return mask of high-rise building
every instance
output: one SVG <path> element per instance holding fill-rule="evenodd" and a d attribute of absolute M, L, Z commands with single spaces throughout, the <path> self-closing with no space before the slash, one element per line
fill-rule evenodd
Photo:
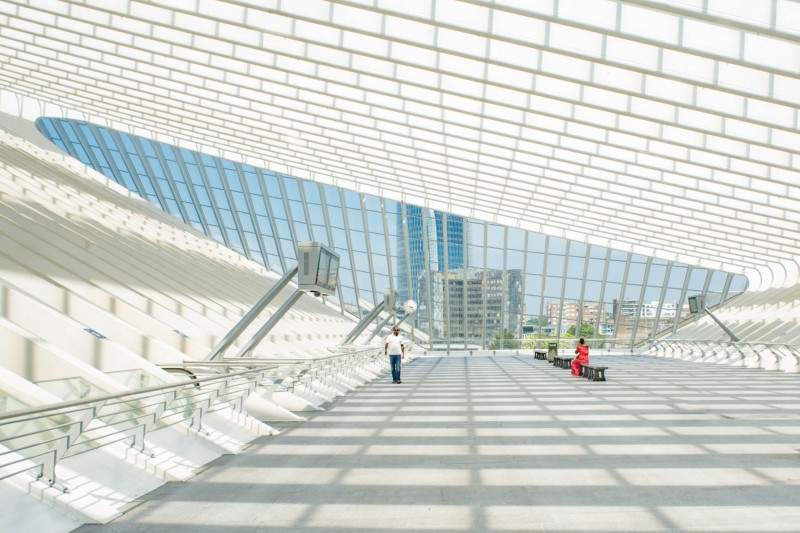
<path fill-rule="evenodd" d="M 406 204 L 405 220 L 408 234 L 408 261 L 405 260 L 405 249 L 402 242 L 398 246 L 401 256 L 398 266 L 399 279 L 398 292 L 402 298 L 419 299 L 419 281 L 421 273 L 427 270 L 425 246 L 427 242 L 427 260 L 432 271 L 441 272 L 448 270 L 464 269 L 464 248 L 466 244 L 463 217 Z M 397 217 L 398 231 L 398 239 L 403 240 L 403 216 L 399 212 Z M 409 288 L 409 277 L 412 283 Z"/>

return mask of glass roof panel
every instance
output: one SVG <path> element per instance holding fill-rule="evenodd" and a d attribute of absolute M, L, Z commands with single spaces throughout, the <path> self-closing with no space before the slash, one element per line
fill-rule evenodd
<path fill-rule="evenodd" d="M 659 69 L 660 59 L 660 48 L 636 42 L 623 38 L 611 36 L 606 36 L 605 41 L 605 58 L 612 60 L 628 65 L 639 68 L 643 67 L 654 70 Z"/>
<path fill-rule="evenodd" d="M 661 11 L 625 4 L 621 4 L 620 28 L 622 33 L 675 45 L 679 41 L 680 17 Z"/>
<path fill-rule="evenodd" d="M 749 264 L 756 260 L 732 237 L 752 239 L 764 229 L 763 250 L 787 251 L 770 242 L 782 220 L 765 218 L 745 235 L 721 223 L 716 248 L 697 243 L 695 216 L 685 206 L 682 188 L 699 189 L 710 195 L 691 198 L 708 222 L 715 205 L 729 205 L 729 216 L 766 209 L 770 198 L 746 194 L 753 179 L 793 184 L 800 160 L 797 154 L 800 52 L 800 12 L 796 2 L 727 0 L 596 1 L 586 10 L 586 0 L 424 1 L 391 0 L 332 3 L 309 1 L 238 5 L 218 12 L 206 2 L 193 14 L 193 4 L 135 5 L 138 13 L 152 12 L 148 20 L 136 19 L 112 2 L 95 11 L 77 4 L 56 19 L 36 4 L 16 11 L 13 36 L 0 51 L 4 66 L 0 86 L 112 122 L 134 123 L 139 131 L 211 150 L 318 180 L 386 194 L 401 182 L 404 195 L 424 205 L 448 205 L 451 210 L 497 220 L 498 214 L 521 213 L 518 224 L 557 232 L 582 231 L 587 240 L 600 226 L 611 241 L 635 250 L 638 246 L 672 258 L 678 253 L 655 246 L 682 246 L 680 253 L 696 261 Z M 658 218 L 646 232 L 632 221 L 642 213 L 619 214 L 626 201 L 665 179 L 673 185 L 647 199 L 677 219 Z M 577 224 L 562 213 L 579 190 L 593 210 Z M 534 218 L 520 184 L 532 184 L 531 193 L 555 206 L 544 217 Z M 51 25 L 42 39 L 42 20 Z M 743 203 L 728 204 L 729 194 Z"/>
<path fill-rule="evenodd" d="M 609 0 L 596 0 L 592 2 L 591 9 L 587 9 L 586 3 L 581 0 L 559 0 L 558 5 L 558 16 L 569 20 L 573 20 L 592 25 L 614 30 L 617 19 L 617 3 Z"/>
<path fill-rule="evenodd" d="M 487 40 L 485 37 L 479 36 L 466 32 L 448 29 L 449 28 L 439 28 L 437 32 L 436 43 L 439 48 L 455 51 L 468 55 L 480 58 L 485 57 Z"/>
<path fill-rule="evenodd" d="M 776 16 L 774 17 L 776 30 L 796 35 L 800 34 L 800 4 L 792 0 L 778 0 Z"/>
<path fill-rule="evenodd" d="M 762 35 L 749 34 L 745 34 L 744 55 L 745 60 L 755 64 L 771 67 L 796 74 L 798 62 L 800 61 L 800 47 L 795 43 Z"/>
<path fill-rule="evenodd" d="M 472 30 L 484 32 L 488 30 L 490 10 L 485 7 L 456 0 L 436 0 L 435 5 L 434 19 L 438 21 L 447 24 L 451 24 Z"/>
<path fill-rule="evenodd" d="M 486 66 L 483 62 L 462 57 L 445 53 L 439 54 L 439 67 L 444 71 L 452 73 L 461 76 L 466 76 L 472 78 L 483 78 Z M 457 41 L 453 41 L 453 45 L 457 48 Z M 454 80 L 452 84 L 458 84 L 458 81 Z"/>
<path fill-rule="evenodd" d="M 766 95 L 770 90 L 770 84 L 772 79 L 776 85 L 778 79 L 787 79 L 782 76 L 773 76 L 768 73 L 730 63 L 720 62 L 718 65 L 718 75 L 717 82 L 720 87 L 729 88 L 739 91 L 746 91 L 752 94 L 761 95 Z"/>
<path fill-rule="evenodd" d="M 774 3 L 772 0 L 708 0 L 707 7 L 709 13 L 717 15 L 723 15 L 729 18 L 752 24 L 755 24 L 767 27 L 771 26 L 772 14 L 772 7 Z"/>
<path fill-rule="evenodd" d="M 387 36 L 392 37 L 406 41 L 430 46 L 434 45 L 435 28 L 434 26 L 399 17 L 386 16 L 385 21 L 385 26 L 384 31 Z"/>
<path fill-rule="evenodd" d="M 339 4 L 332 4 L 333 15 L 332 19 L 334 23 L 342 26 L 355 28 L 371 32 L 378 33 L 381 31 L 382 23 L 384 19 L 380 14 L 366 9 Z"/>
<path fill-rule="evenodd" d="M 549 40 L 548 44 L 556 48 L 567 50 L 575 50 L 587 55 L 598 57 L 602 54 L 603 46 L 603 36 L 598 33 L 582 29 L 559 24 L 550 24 Z"/>
<path fill-rule="evenodd" d="M 668 73 L 675 74 L 694 81 L 712 84 L 715 76 L 715 70 L 716 62 L 708 58 L 696 56 L 687 53 L 670 50 L 664 50 L 662 58 L 663 62 L 663 72 Z"/>
<path fill-rule="evenodd" d="M 521 17 L 516 14 L 500 10 L 495 10 L 492 15 L 492 25 L 491 32 L 493 35 L 505 37 L 518 41 L 535 44 L 544 44 L 546 39 L 547 33 L 548 23 L 539 19 L 531 18 Z"/>
<path fill-rule="evenodd" d="M 682 45 L 688 48 L 699 50 L 708 51 L 734 59 L 740 57 L 742 39 L 742 35 L 740 31 L 723 27 L 719 25 L 696 21 L 689 19 L 684 19 L 682 37 Z"/>

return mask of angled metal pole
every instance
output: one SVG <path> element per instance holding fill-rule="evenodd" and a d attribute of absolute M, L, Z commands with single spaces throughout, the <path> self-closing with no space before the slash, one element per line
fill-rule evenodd
<path fill-rule="evenodd" d="M 207 362 L 221 357 L 224 353 L 241 335 L 244 331 L 269 304 L 274 298 L 289 282 L 298 272 L 300 266 L 296 265 L 284 274 L 276 283 L 242 318 L 223 338 L 205 359 Z"/>
<path fill-rule="evenodd" d="M 406 319 L 414 315 L 415 313 L 416 312 L 412 313 L 407 313 L 394 325 L 399 326 L 406 320 Z M 413 326 L 412 328 L 412 333 L 413 331 Z"/>
<path fill-rule="evenodd" d="M 366 341 L 365 344 L 372 340 L 380 331 L 395 315 L 391 315 L 385 319 L 380 325 L 371 335 Z M 416 314 L 415 313 L 406 313 L 394 326 L 398 327 L 408 318 Z M 413 326 L 412 328 L 412 342 L 413 340 Z"/>
<path fill-rule="evenodd" d="M 727 328 L 717 317 L 706 308 L 705 310 L 708 315 L 718 324 L 731 339 L 731 340 L 735 342 L 739 342 L 741 340 L 735 336 L 732 331 Z"/>
<path fill-rule="evenodd" d="M 394 318 L 394 315 L 389 315 L 386 319 L 381 322 L 377 328 L 376 328 L 365 342 L 365 344 L 367 344 L 385 327 L 392 318 Z"/>
<path fill-rule="evenodd" d="M 365 317 L 360 321 L 341 344 L 342 346 L 351 344 L 368 326 L 372 321 L 376 319 L 383 310 L 385 306 L 385 298 Z"/>
<path fill-rule="evenodd" d="M 246 344 L 239 353 L 239 357 L 249 357 L 254 348 L 262 341 L 267 334 L 283 317 L 293 305 L 297 302 L 304 292 L 298 289 L 280 306 L 270 318 L 254 335 Z"/>

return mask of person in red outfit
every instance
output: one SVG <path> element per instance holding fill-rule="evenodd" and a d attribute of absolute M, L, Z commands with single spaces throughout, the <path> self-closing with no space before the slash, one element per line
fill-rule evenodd
<path fill-rule="evenodd" d="M 572 362 L 572 368 L 571 373 L 575 376 L 581 376 L 581 364 L 589 364 L 589 357 L 588 359 L 589 350 L 588 346 L 584 343 L 584 338 L 579 338 L 579 344 L 574 353 L 578 355 Z"/>

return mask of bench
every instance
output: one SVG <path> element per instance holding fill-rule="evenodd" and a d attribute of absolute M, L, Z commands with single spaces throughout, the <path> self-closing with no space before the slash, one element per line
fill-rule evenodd
<path fill-rule="evenodd" d="M 534 350 L 534 355 L 535 359 L 540 360 L 547 360 L 547 351 L 542 349 L 538 349 Z"/>
<path fill-rule="evenodd" d="M 570 369 L 573 357 L 556 356 L 554 358 L 554 365 L 559 368 Z"/>
<path fill-rule="evenodd" d="M 581 364 L 581 376 L 593 381 L 606 381 L 604 374 L 605 370 L 609 367 L 599 366 L 594 366 L 585 364 Z"/>

